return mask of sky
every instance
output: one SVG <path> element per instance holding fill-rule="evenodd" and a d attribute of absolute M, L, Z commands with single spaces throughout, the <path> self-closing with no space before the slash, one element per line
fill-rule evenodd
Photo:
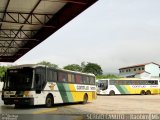
<path fill-rule="evenodd" d="M 94 4 L 86 10 L 55 33 L 47 39 L 15 62 L 12 64 L 29 64 L 36 63 L 40 62 L 44 60 L 56 64 L 60 67 L 65 66 L 69 64 L 78 64 L 80 65 L 82 61 L 95 63 L 99 64 L 102 68 L 104 73 L 118 73 L 119 68 L 128 66 L 133 65 L 146 63 L 150 62 L 154 62 L 160 65 L 160 6 L 160 0 L 100 0 Z"/>

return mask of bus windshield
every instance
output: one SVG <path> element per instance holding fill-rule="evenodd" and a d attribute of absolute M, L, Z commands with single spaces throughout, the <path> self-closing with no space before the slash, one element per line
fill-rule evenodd
<path fill-rule="evenodd" d="M 4 82 L 4 89 L 9 90 L 30 90 L 32 88 L 33 78 L 32 80 L 33 76 L 33 69 L 31 68 L 25 68 L 21 69 L 11 69 L 7 70 L 6 79 Z"/>
<path fill-rule="evenodd" d="M 108 88 L 108 81 L 106 80 L 99 80 L 97 84 L 97 85 L 100 90 L 104 90 Z"/>

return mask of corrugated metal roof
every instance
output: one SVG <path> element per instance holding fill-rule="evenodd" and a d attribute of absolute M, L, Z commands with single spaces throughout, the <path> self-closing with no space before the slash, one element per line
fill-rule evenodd
<path fill-rule="evenodd" d="M 22 56 L 40 43 L 67 23 L 90 6 L 98 0 L 1 0 L 0 3 L 0 62 L 13 62 Z"/>

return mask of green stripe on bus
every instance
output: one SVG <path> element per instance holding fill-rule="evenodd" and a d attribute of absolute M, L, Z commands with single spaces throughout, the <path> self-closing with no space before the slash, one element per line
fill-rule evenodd
<path fill-rule="evenodd" d="M 64 87 L 67 92 L 66 91 L 67 97 L 69 102 L 73 102 L 73 98 L 71 92 L 70 91 L 69 84 L 64 84 Z"/>
<path fill-rule="evenodd" d="M 121 88 L 124 90 L 125 94 L 129 94 L 129 92 L 125 86 L 121 85 Z"/>
<path fill-rule="evenodd" d="M 70 90 L 68 84 L 58 83 L 57 84 L 58 88 L 61 95 L 62 99 L 64 103 L 69 102 L 73 102 L 73 99 L 71 93 L 69 92 Z"/>
<path fill-rule="evenodd" d="M 117 85 L 115 85 L 117 89 L 118 89 L 121 94 L 128 94 L 128 93 L 127 89 L 123 86 Z"/>

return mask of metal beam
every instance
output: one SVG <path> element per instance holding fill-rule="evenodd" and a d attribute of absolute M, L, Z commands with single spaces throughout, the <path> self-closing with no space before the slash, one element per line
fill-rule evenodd
<path fill-rule="evenodd" d="M 14 39 L 14 41 L 22 41 L 20 42 L 27 41 L 40 41 L 36 39 L 26 39 L 22 38 L 24 39 Z M 10 39 L 4 39 L 0 40 L 0 42 L 8 42 L 13 40 Z"/>
<path fill-rule="evenodd" d="M 10 2 L 10 0 L 8 0 L 4 10 L 4 15 L 3 13 L 2 20 L 3 20 L 5 16 L 5 12 L 6 12 Z M 2 25 L 1 23 L 0 28 L 1 30 Z"/>
<path fill-rule="evenodd" d="M 27 22 L 31 15 L 40 3 L 41 1 L 42 0 L 38 0 L 38 1 L 31 11 L 27 18 L 25 19 L 24 24 Z M 22 25 L 19 29 L 19 30 L 15 36 L 15 39 L 19 33 L 19 31 L 21 31 L 23 27 Z M 14 40 L 14 37 L 13 39 L 10 43 L 8 48 L 9 48 Z M 7 48 L 2 55 L 1 53 L 1 57 L 2 56 L 7 52 Z"/>
<path fill-rule="evenodd" d="M 24 20 L 25 22 L 25 24 L 34 25 L 45 25 L 46 22 L 53 17 L 53 14 L 47 14 L 33 13 L 13 12 L 0 11 L 0 13 L 3 13 L 4 14 L 4 18 L 2 19 L 0 19 L 0 22 L 7 23 L 15 23 L 24 24 Z M 28 16 L 30 16 L 30 19 L 28 19 Z M 42 18 L 44 18 L 40 20 L 39 17 Z"/>
<path fill-rule="evenodd" d="M 19 31 L 19 35 L 17 35 L 17 38 L 22 38 L 23 39 L 25 37 L 29 39 L 34 35 L 35 35 L 37 31 L 29 30 L 31 31 L 27 30 L 28 31 L 23 30 L 19 30 L 5 29 L 1 29 L 0 32 L 0 38 L 15 38 L 16 33 Z"/>
<path fill-rule="evenodd" d="M 82 2 L 82 0 L 42 0 L 44 1 L 51 2 L 55 2 L 68 3 L 80 4 L 84 5 L 82 4 L 86 4 L 86 2 Z"/>
<path fill-rule="evenodd" d="M 12 42 L 17 42 L 13 40 L 18 39 L 16 38 L 6 42 L 6 45 L 12 47 L 16 47 L 16 48 L 10 48 L 10 49 L 6 47 L 1 49 L 1 53 L 2 51 L 3 53 L 0 57 L 0 61 L 3 62 L 13 62 L 18 59 L 23 55 L 25 54 L 33 48 L 43 41 L 49 36 L 54 33 L 63 26 L 70 21 L 75 17 L 78 15 L 90 6 L 98 0 L 60 0 L 63 2 L 66 2 L 66 3 L 66 5 L 57 12 L 45 25 L 50 27 L 38 27 L 40 28 L 38 32 L 33 36 L 32 35 L 32 39 L 37 39 L 35 40 L 29 40 L 25 41 L 23 45 L 21 46 L 17 46 L 14 44 L 15 46 L 11 46 L 13 45 Z M 24 23 L 22 24 L 18 24 L 21 25 L 18 30 L 17 33 L 19 30 L 23 30 L 23 26 L 27 26 L 25 25 L 30 23 L 24 21 Z M 15 54 L 11 56 L 6 56 L 7 52 L 13 52 L 10 50 L 14 50 Z M 40 0 L 39 0 L 37 6 L 35 5 L 36 6 L 32 9 L 31 13 L 34 13 L 34 11 L 40 2 Z M 18 47 L 21 48 L 28 48 L 26 49 L 15 49 Z M 51 27 L 49 26 L 55 26 L 55 28 Z M 45 0 L 48 1 L 53 1 L 51 0 Z M 5 22 L 0 22 L 0 23 L 4 23 Z M 29 14 L 28 17 L 30 17 Z M 67 3 L 66 1 L 68 1 Z M 15 24 L 14 22 L 13 24 Z"/>
<path fill-rule="evenodd" d="M 19 26 L 24 25 L 30 27 L 35 27 L 33 26 L 38 27 L 36 26 L 40 27 L 51 28 L 55 28 L 57 27 L 52 25 L 38 24 L 34 24 L 20 23 L 13 22 L 7 21 L 5 21 L 1 22 L 0 20 L 0 22 L 1 24 L 6 23 L 14 25 L 21 25 Z"/>
<path fill-rule="evenodd" d="M 31 13 L 25 12 L 21 12 L 7 11 L 0 11 L 0 13 L 4 13 L 18 15 L 30 15 L 28 14 L 33 15 L 39 15 L 48 17 L 49 19 L 55 14 L 45 13 L 40 13 L 36 12 L 29 14 Z"/>
<path fill-rule="evenodd" d="M 12 48 L 21 49 L 30 49 L 30 48 L 18 47 L 9 47 L 9 49 L 14 49 Z M 0 48 L 3 48 L 3 46 L 0 46 Z"/>
<path fill-rule="evenodd" d="M 55 29 L 51 29 L 47 28 L 49 29 L 42 28 L 37 32 L 33 38 L 40 40 L 38 41 L 32 41 L 34 42 L 29 41 L 26 43 L 24 47 L 28 47 L 28 46 L 32 48 L 33 48 L 44 40 L 49 36 L 55 32 L 67 23 L 78 15 L 83 11 L 89 7 L 90 6 L 98 0 L 80 0 L 86 2 L 86 4 L 85 5 L 69 3 L 67 4 L 58 12 L 45 24 L 48 25 L 52 25 L 57 27 Z M 28 50 L 24 51 L 20 50 L 16 53 L 24 53 L 24 54 L 28 52 L 30 50 L 26 51 Z M 21 56 L 17 57 L 19 56 L 15 57 L 15 59 L 17 59 Z M 77 0 L 73 0 L 75 1 Z"/>

